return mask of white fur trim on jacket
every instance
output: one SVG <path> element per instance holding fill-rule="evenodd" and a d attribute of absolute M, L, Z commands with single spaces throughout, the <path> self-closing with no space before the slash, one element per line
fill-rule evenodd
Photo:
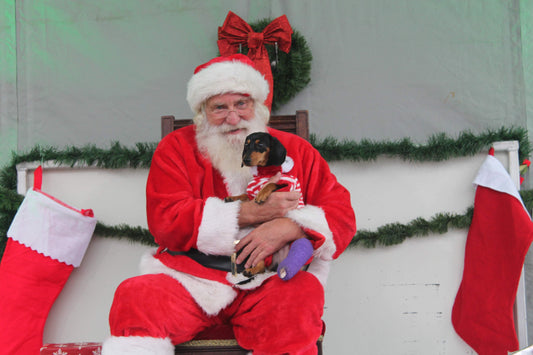
<path fill-rule="evenodd" d="M 224 308 L 228 306 L 234 300 L 237 295 L 236 291 L 230 286 L 214 281 L 200 278 L 184 273 L 177 271 L 166 266 L 157 259 L 153 257 L 155 249 L 142 256 L 140 267 L 141 274 L 156 274 L 161 273 L 169 276 L 175 279 L 182 284 L 184 288 L 188 291 L 199 306 L 209 315 L 216 315 Z"/>
<path fill-rule="evenodd" d="M 239 231 L 238 220 L 238 216 L 240 209 L 240 202 L 226 203 L 220 199 L 211 197 L 207 199 L 204 207 L 202 219 L 198 232 L 197 245 L 198 250 L 206 254 L 213 255 L 224 255 L 228 256 L 233 253 L 235 247 L 234 242 Z"/>
<path fill-rule="evenodd" d="M 314 257 L 318 257 L 325 260 L 332 260 L 336 250 L 336 246 L 333 239 L 333 235 L 330 229 L 323 210 L 318 207 L 310 205 L 305 205 L 304 207 L 292 210 L 287 213 L 286 215 L 301 226 L 308 229 L 313 230 L 321 234 L 326 238 L 324 242 L 314 253 Z"/>
<path fill-rule="evenodd" d="M 102 347 L 102 355 L 174 355 L 174 346 L 169 338 L 159 338 L 135 336 L 127 337 L 116 337 L 112 336 L 104 341 Z"/>
<path fill-rule="evenodd" d="M 195 114 L 199 112 L 203 102 L 213 96 L 226 93 L 235 93 L 248 94 L 255 100 L 261 103 L 265 101 L 270 90 L 268 83 L 261 73 L 249 65 L 243 63 L 236 60 L 214 63 L 194 74 L 188 83 L 187 94 L 187 100 L 191 109 Z"/>
<path fill-rule="evenodd" d="M 329 273 L 331 261 L 327 261 L 319 258 L 314 258 L 306 271 L 314 275 L 320 282 L 325 289 L 326 286 Z"/>
<path fill-rule="evenodd" d="M 254 289 L 258 287 L 267 279 L 276 275 L 276 272 L 270 271 L 264 271 L 266 272 L 255 275 L 252 280 L 249 281 L 242 284 L 238 284 L 241 282 L 246 281 L 250 278 L 244 276 L 243 274 L 237 274 L 235 277 L 232 273 L 228 272 L 226 278 L 230 283 L 234 284 L 234 287 L 240 289 L 245 290 L 249 290 Z"/>

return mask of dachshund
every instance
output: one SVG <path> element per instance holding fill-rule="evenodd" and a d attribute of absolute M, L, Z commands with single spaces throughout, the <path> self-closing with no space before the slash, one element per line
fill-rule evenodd
<path fill-rule="evenodd" d="M 252 199 L 258 204 L 263 204 L 273 192 L 288 186 L 292 189 L 300 190 L 300 185 L 296 178 L 289 175 L 283 175 L 278 183 L 274 183 L 267 181 L 279 171 L 281 173 L 281 165 L 285 162 L 287 153 L 286 149 L 278 139 L 267 133 L 261 132 L 255 132 L 246 137 L 242 155 L 242 162 L 241 166 L 257 167 L 257 174 L 249 184 L 247 189 L 247 193 L 236 196 L 230 196 L 225 198 L 225 202 L 230 202 L 239 200 L 244 201 L 248 201 Z M 278 273 L 282 279 L 287 280 L 292 277 L 309 258 L 312 253 L 312 246 L 307 239 L 304 247 L 306 251 L 304 255 L 310 255 L 302 261 L 288 260 L 283 262 L 290 264 L 288 268 L 292 270 L 290 275 L 287 275 L 287 266 L 282 270 L 278 270 Z M 243 274 L 248 277 L 264 272 L 266 269 L 265 261 L 261 261 L 256 266 L 244 270 Z M 301 197 L 299 203 L 299 207 L 303 207 L 303 198 Z"/>
<path fill-rule="evenodd" d="M 242 161 L 241 166 L 256 167 L 280 167 L 286 159 L 286 149 L 278 139 L 267 133 L 261 132 L 256 132 L 247 136 L 245 142 L 242 155 Z M 271 193 L 279 189 L 289 185 L 285 183 L 274 184 L 276 183 L 268 183 L 262 187 L 253 200 L 259 204 L 263 204 L 267 199 Z M 230 196 L 225 198 L 225 202 L 230 202 L 239 200 L 244 201 L 250 200 L 248 193 L 236 196 Z M 281 168 L 277 169 L 281 172 Z"/>

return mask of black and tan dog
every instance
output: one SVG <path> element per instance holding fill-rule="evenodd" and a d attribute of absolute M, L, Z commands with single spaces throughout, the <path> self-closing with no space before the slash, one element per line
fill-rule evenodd
<path fill-rule="evenodd" d="M 286 158 L 286 150 L 279 140 L 268 133 L 260 132 L 256 132 L 247 136 L 244 146 L 242 156 L 242 166 L 254 167 L 281 166 Z M 287 184 L 282 184 L 268 183 L 262 187 L 253 200 L 260 205 L 265 202 L 271 193 L 283 187 L 287 186 Z M 229 202 L 239 200 L 248 202 L 249 198 L 247 194 L 243 194 L 236 196 L 230 196 L 225 198 L 225 202 Z"/>
<path fill-rule="evenodd" d="M 242 155 L 242 166 L 254 167 L 281 166 L 286 158 L 286 150 L 279 140 L 268 133 L 260 132 L 256 132 L 247 136 L 245 142 Z M 255 203 L 262 204 L 267 200 L 271 193 L 283 187 L 287 186 L 287 184 L 266 183 L 258 192 L 254 199 Z M 264 272 L 267 269 L 263 260 L 255 266 L 244 270 L 243 274 L 248 277 Z M 225 198 L 225 202 L 230 202 L 239 200 L 244 201 L 250 201 L 249 197 L 247 193 L 236 196 L 230 196 Z"/>
<path fill-rule="evenodd" d="M 289 185 L 291 189 L 299 190 L 299 184 L 296 178 L 292 176 L 282 174 L 279 182 L 275 183 L 269 181 L 271 177 L 282 170 L 281 166 L 285 162 L 287 153 L 285 148 L 279 140 L 267 133 L 259 132 L 255 132 L 246 137 L 242 157 L 242 166 L 257 167 L 257 176 L 249 183 L 247 193 L 242 195 L 226 197 L 225 201 L 229 202 L 238 200 L 247 201 L 253 197 L 256 203 L 261 204 L 267 200 L 271 193 Z M 313 253 L 313 247 L 308 238 L 300 238 L 292 243 L 287 256 L 277 267 L 277 272 L 280 278 L 286 281 L 293 277 L 305 264 L 311 257 Z M 255 267 L 244 269 L 243 274 L 248 277 L 264 272 L 266 269 L 265 261 L 261 261 Z M 304 203 L 302 198 L 300 198 L 299 206 L 303 206 Z M 232 263 L 236 258 L 236 252 L 232 256 Z"/>

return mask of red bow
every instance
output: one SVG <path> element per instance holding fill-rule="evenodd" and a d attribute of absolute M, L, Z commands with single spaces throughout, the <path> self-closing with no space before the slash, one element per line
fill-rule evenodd
<path fill-rule="evenodd" d="M 288 54 L 291 46 L 292 29 L 285 14 L 276 18 L 259 33 L 254 32 L 251 26 L 234 13 L 230 11 L 227 16 L 223 25 L 218 28 L 218 47 L 222 56 L 226 56 L 234 54 L 239 51 L 240 46 L 247 46 L 249 50 L 248 55 L 255 65 L 257 70 L 262 73 L 269 84 L 270 90 L 265 105 L 270 108 L 272 103 L 273 89 L 273 78 L 268 53 L 264 45 L 277 43 L 279 49 Z"/>

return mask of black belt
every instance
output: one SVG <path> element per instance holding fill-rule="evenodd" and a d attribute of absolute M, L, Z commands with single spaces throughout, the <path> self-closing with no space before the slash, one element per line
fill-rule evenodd
<path fill-rule="evenodd" d="M 232 272 L 233 276 L 244 271 L 244 262 L 240 264 L 235 263 L 236 256 L 235 252 L 232 256 L 209 255 L 201 252 L 195 249 L 190 250 L 185 252 L 181 252 L 173 251 L 166 249 L 165 251 L 171 255 L 175 256 L 180 255 L 186 256 L 190 258 L 203 266 L 214 269 L 228 272 Z"/>

